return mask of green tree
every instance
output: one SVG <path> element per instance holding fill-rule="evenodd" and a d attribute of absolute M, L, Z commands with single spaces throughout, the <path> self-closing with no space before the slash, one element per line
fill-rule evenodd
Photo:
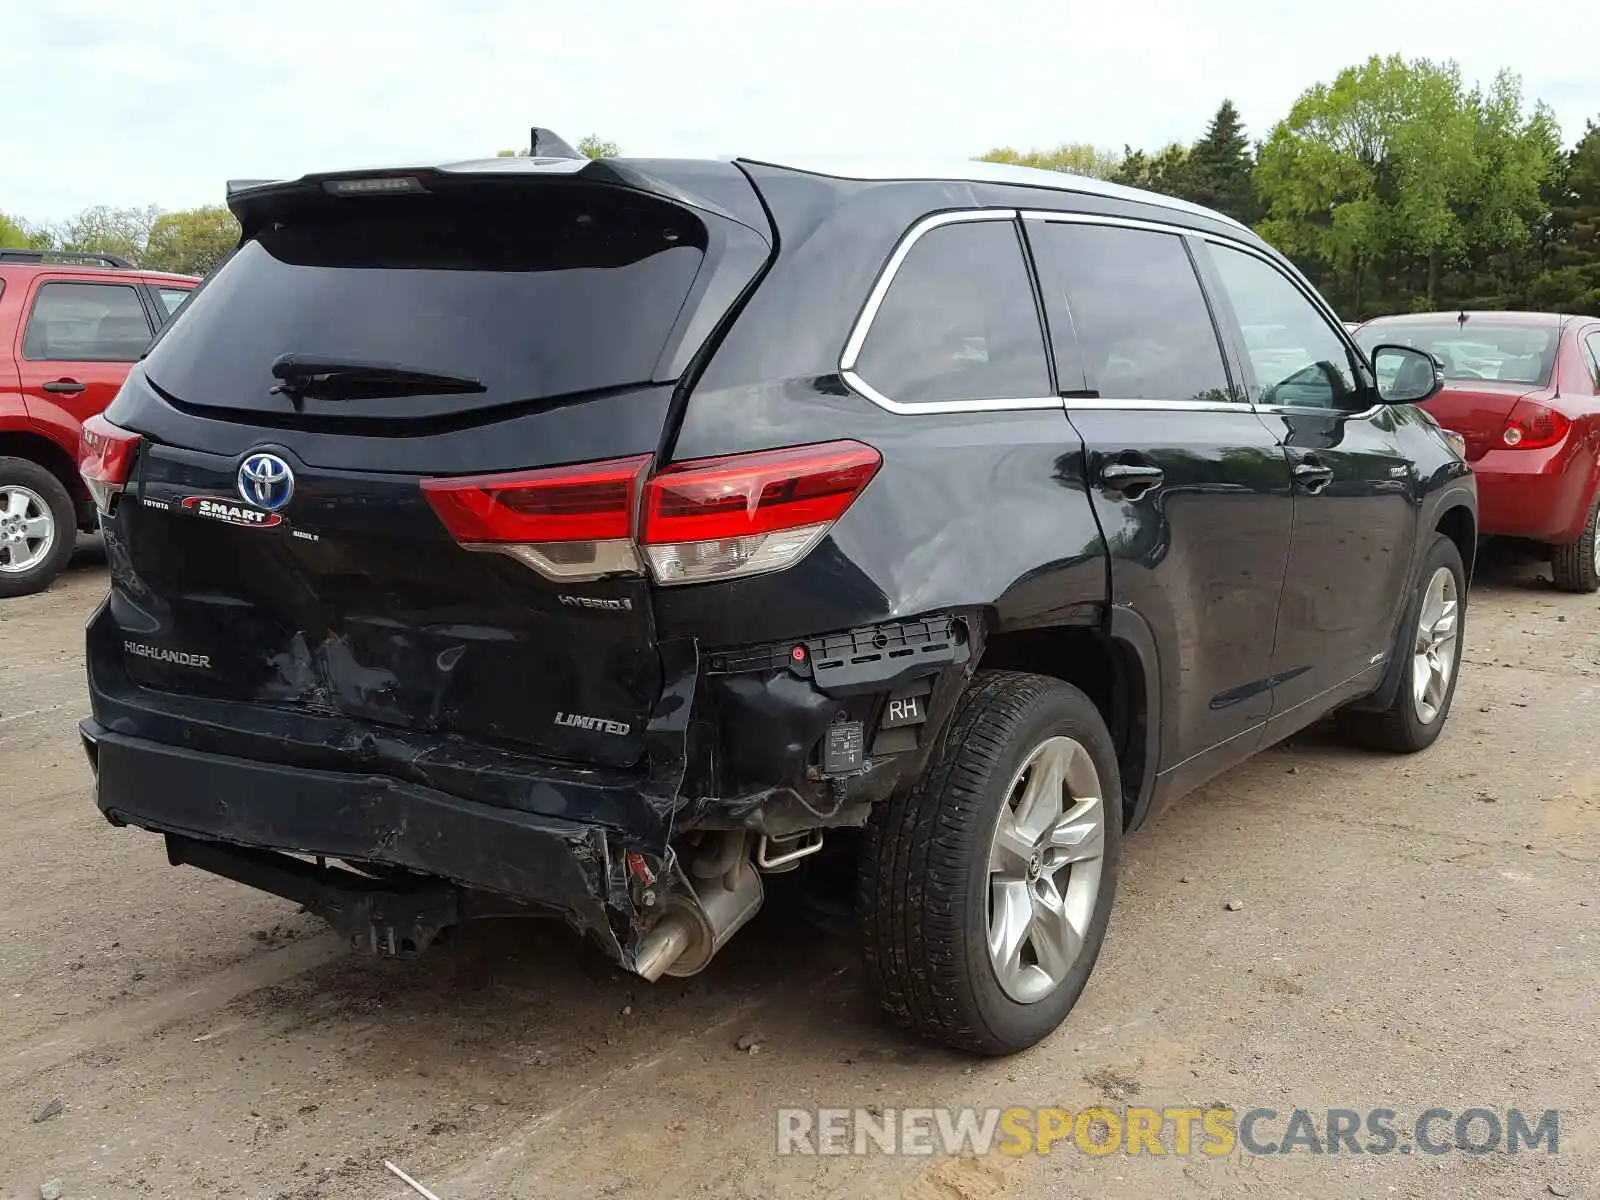
<path fill-rule="evenodd" d="M 1326 267 L 1338 280 L 1352 316 L 1362 313 L 1362 287 L 1367 272 L 1396 236 L 1397 224 L 1390 181 L 1385 172 L 1405 66 L 1399 59 L 1372 59 L 1361 67 L 1343 70 L 1331 85 L 1317 83 L 1302 94 L 1260 147 L 1254 181 L 1265 210 L 1259 232 L 1290 255 Z"/>
<path fill-rule="evenodd" d="M 0 248 L 25 248 L 29 246 L 28 232 L 20 222 L 0 212 Z"/>
<path fill-rule="evenodd" d="M 1560 176 L 1563 163 L 1559 133 L 1553 114 L 1542 104 L 1527 110 L 1518 77 L 1504 71 L 1486 88 L 1475 88 L 1465 96 L 1472 127 L 1471 165 L 1449 198 L 1465 243 L 1454 274 L 1437 283 L 1435 291 L 1464 307 L 1492 308 L 1523 307 L 1530 303 L 1530 289 L 1549 253 L 1548 234 L 1551 223 L 1552 184 Z"/>
<path fill-rule="evenodd" d="M 1223 100 L 1204 134 L 1190 149 L 1187 156 L 1187 178 L 1182 181 L 1188 191 L 1183 198 L 1221 212 L 1247 224 L 1253 224 L 1259 217 L 1253 182 L 1254 159 L 1238 112 L 1231 100 Z"/>
<path fill-rule="evenodd" d="M 1122 156 L 1113 151 L 1103 149 L 1088 143 L 1064 143 L 1052 149 L 1020 151 L 1010 147 L 1002 147 L 991 150 L 981 156 L 980 161 L 999 162 L 1059 171 L 1101 179 L 1111 179 L 1122 164 Z"/>
<path fill-rule="evenodd" d="M 1193 192 L 1193 169 L 1188 148 L 1178 143 L 1171 143 L 1152 157 L 1141 151 L 1125 148 L 1123 161 L 1110 178 L 1115 182 L 1179 198 L 1186 198 Z"/>
<path fill-rule="evenodd" d="M 591 133 L 580 139 L 575 148 L 581 153 L 592 159 L 621 157 L 622 152 L 619 143 L 602 138 L 600 135 Z M 529 156 L 530 150 L 525 149 L 502 149 L 496 152 L 496 157 L 510 157 Z"/>
<path fill-rule="evenodd" d="M 1542 191 L 1553 165 L 1558 136 L 1547 109 L 1537 108 L 1526 116 L 1517 77 L 1502 73 L 1488 89 L 1464 87 L 1457 66 L 1390 56 L 1344 70 L 1331 85 L 1318 84 L 1305 91 L 1259 151 L 1254 185 L 1266 208 L 1260 231 L 1284 249 L 1330 272 L 1334 290 L 1353 316 L 1366 314 L 1368 278 L 1377 274 L 1384 307 L 1442 307 L 1446 267 L 1464 268 L 1452 282 L 1451 296 L 1469 295 L 1497 271 L 1509 281 L 1515 254 L 1526 252 L 1543 217 Z"/>
<path fill-rule="evenodd" d="M 591 133 L 581 138 L 577 144 L 576 148 L 579 152 L 592 159 L 611 158 L 621 157 L 622 151 L 620 145 L 616 142 L 604 139 L 598 135 Z"/>
<path fill-rule="evenodd" d="M 1570 154 L 1564 156 L 1557 175 L 1548 193 L 1552 199 L 1550 220 L 1544 238 L 1548 267 L 1531 285 L 1530 304 L 1541 309 L 1592 314 L 1600 313 L 1600 125 L 1592 119 Z"/>
<path fill-rule="evenodd" d="M 224 206 L 207 206 L 195 209 L 161 214 L 151 225 L 141 263 L 151 269 L 195 275 L 205 275 L 235 247 L 240 235 L 240 227 L 230 211 Z"/>
<path fill-rule="evenodd" d="M 118 207 L 99 205 L 84 210 L 60 225 L 54 232 L 55 247 L 63 250 L 114 254 L 136 263 L 141 262 L 152 226 L 161 214 L 160 208 L 154 205 L 143 207 Z"/>

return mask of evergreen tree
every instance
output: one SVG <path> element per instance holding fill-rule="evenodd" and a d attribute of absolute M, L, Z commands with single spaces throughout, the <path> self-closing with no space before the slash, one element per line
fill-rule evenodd
<path fill-rule="evenodd" d="M 1251 225 L 1261 216 L 1252 183 L 1253 155 L 1238 112 L 1231 100 L 1224 100 L 1201 138 L 1189 150 L 1185 182 L 1187 191 L 1183 198 L 1219 211 Z"/>
<path fill-rule="evenodd" d="M 1600 312 L 1600 125 L 1591 119 L 1583 137 L 1566 157 L 1552 201 L 1548 232 L 1550 268 L 1532 285 L 1531 301 L 1542 309 L 1592 314 Z"/>

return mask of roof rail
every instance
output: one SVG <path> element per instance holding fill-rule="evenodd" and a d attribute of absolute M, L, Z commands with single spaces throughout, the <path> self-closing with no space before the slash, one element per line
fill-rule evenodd
<path fill-rule="evenodd" d="M 42 264 L 53 263 L 61 264 L 96 265 L 117 269 L 135 269 L 134 264 L 119 256 L 108 253 L 43 249 L 20 249 L 6 248 L 0 250 L 0 262 L 15 262 Z"/>

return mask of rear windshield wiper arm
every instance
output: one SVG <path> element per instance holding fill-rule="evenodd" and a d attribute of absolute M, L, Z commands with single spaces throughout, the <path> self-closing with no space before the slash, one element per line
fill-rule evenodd
<path fill-rule="evenodd" d="M 271 363 L 271 374 L 281 382 L 271 389 L 272 394 L 285 394 L 298 408 L 300 399 L 311 395 L 331 399 L 347 399 L 418 394 L 469 394 L 486 392 L 486 387 L 479 379 L 417 368 L 397 363 L 283 354 Z"/>

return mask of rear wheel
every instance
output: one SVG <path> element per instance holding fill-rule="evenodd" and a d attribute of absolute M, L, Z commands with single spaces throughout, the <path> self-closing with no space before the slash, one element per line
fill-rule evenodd
<path fill-rule="evenodd" d="M 8 457 L 0 459 L 0 597 L 22 596 L 44 590 L 64 568 L 73 553 L 76 530 L 76 517 L 72 499 L 54 474 L 30 460 Z"/>
<path fill-rule="evenodd" d="M 1374 749 L 1408 754 L 1426 748 L 1437 738 L 1447 718 L 1456 684 L 1463 643 L 1466 588 L 1465 573 L 1459 550 L 1446 535 L 1437 534 L 1424 561 L 1395 652 L 1407 658 L 1400 685 L 1389 708 L 1380 712 L 1347 709 L 1337 712 L 1336 721 L 1341 734 L 1352 743 Z"/>
<path fill-rule="evenodd" d="M 983 1054 L 1009 1054 L 1035 1044 L 1058 1026 L 1077 1001 L 1092 970 L 1109 922 L 1121 839 L 1121 784 L 1112 739 L 1092 701 L 1074 687 L 1047 677 L 998 672 L 981 674 L 968 689 L 916 787 L 874 810 L 861 867 L 859 895 L 868 984 L 894 1019 L 921 1035 L 956 1048 Z"/>
<path fill-rule="evenodd" d="M 1584 533 L 1574 544 L 1551 547 L 1552 572 L 1555 586 L 1564 591 L 1579 593 L 1592 593 L 1600 589 L 1600 492 L 1598 490 L 1587 515 Z"/>

